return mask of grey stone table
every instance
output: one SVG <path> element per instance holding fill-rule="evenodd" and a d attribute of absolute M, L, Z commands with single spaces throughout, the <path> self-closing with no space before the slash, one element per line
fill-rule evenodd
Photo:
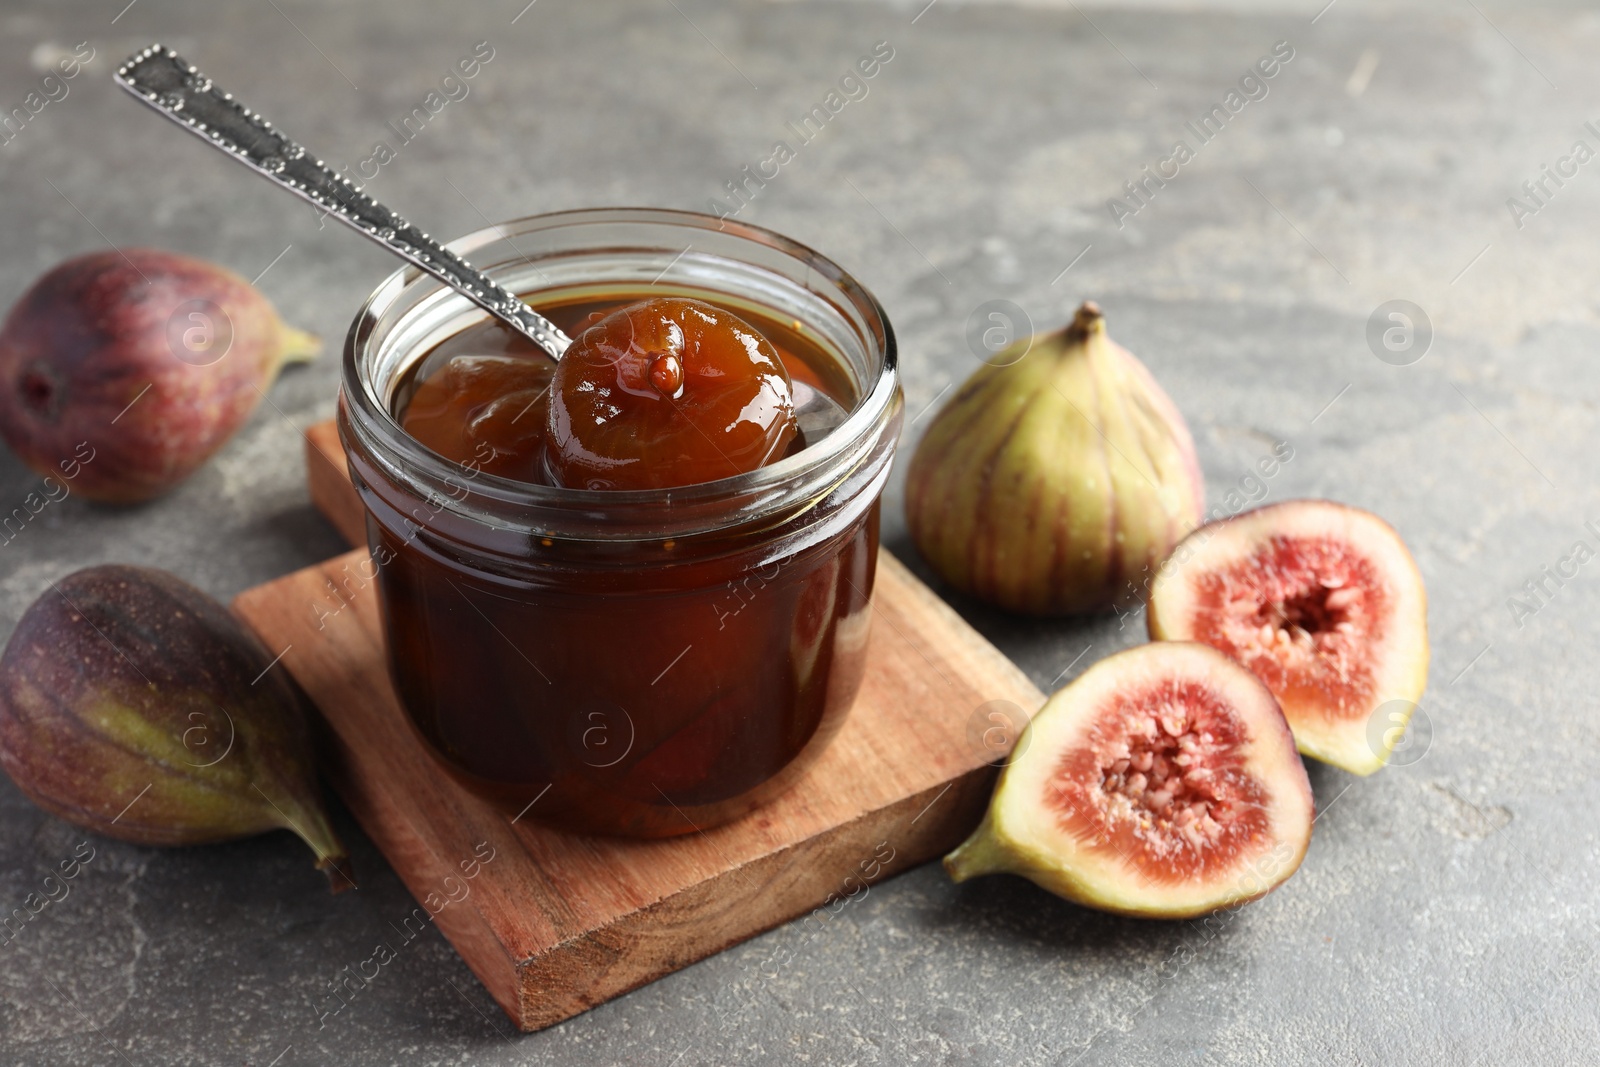
<path fill-rule="evenodd" d="M 479 4 L 39 0 L 0 13 L 0 111 L 22 107 L 58 54 L 86 41 L 94 60 L 0 146 L 0 301 L 61 258 L 101 246 L 158 245 L 214 259 L 259 282 L 290 318 L 338 344 L 358 302 L 392 266 L 388 258 L 122 99 L 107 77 L 122 56 L 155 39 L 171 45 L 441 235 L 522 214 L 615 202 L 701 210 L 784 140 L 794 155 L 738 214 L 827 251 L 873 287 L 898 325 L 913 442 L 940 393 L 976 366 L 967 323 L 986 300 L 1011 299 L 1040 327 L 1058 325 L 1085 296 L 1102 301 L 1115 333 L 1155 369 L 1192 421 L 1214 504 L 1325 495 L 1384 513 L 1412 545 L 1431 592 L 1434 673 L 1402 764 L 1365 780 L 1312 766 L 1320 817 L 1305 866 L 1281 891 L 1213 926 L 1130 922 L 1070 907 L 1014 878 L 952 885 L 931 865 L 875 887 L 816 938 L 782 928 L 538 1035 L 519 1036 L 436 933 L 412 942 L 343 1012 L 320 1023 L 313 1003 L 412 907 L 408 894 L 344 812 L 337 815 L 364 881 L 361 892 L 331 899 L 288 834 L 206 849 L 155 851 L 99 840 L 85 872 L 0 955 L 0 1061 L 9 1064 L 595 1064 L 1542 1063 L 1581 1056 L 1600 1038 L 1595 971 L 1600 925 L 1596 776 L 1600 574 L 1544 579 L 1600 515 L 1593 452 L 1600 436 L 1599 163 L 1577 163 L 1574 142 L 1600 149 L 1600 16 L 1577 7 L 1243 3 L 1210 13 L 1042 4 L 507 0 Z M 306 503 L 298 435 L 333 410 L 336 358 L 287 373 L 243 432 L 178 493 L 147 507 L 110 511 L 68 497 L 0 544 L 0 636 L 53 578 L 100 560 L 164 566 L 221 597 L 333 554 L 341 545 Z M 956 599 L 958 608 L 1045 687 L 1142 638 L 1140 618 L 1025 623 Z M 83 839 L 0 782 L 0 910 L 10 911 Z M 809 142 L 791 130 L 880 41 L 894 56 Z M 1294 55 L 1203 143 L 1189 132 L 1279 40 Z M 1427 318 L 1401 353 L 1369 344 L 1369 319 L 1389 300 L 1411 300 Z M 0 459 L 0 513 L 20 503 L 38 479 L 10 457 Z M 1294 458 L 1268 482 L 1247 481 L 1255 459 L 1283 440 Z M 910 560 L 896 481 L 885 506 L 887 545 Z M 399 120 L 442 88 L 456 97 L 401 139 Z M 464 86 L 442 81 L 482 41 L 493 55 Z M 1173 176 L 1130 199 L 1146 168 Z M 1181 137 L 1194 158 L 1166 165 Z"/>

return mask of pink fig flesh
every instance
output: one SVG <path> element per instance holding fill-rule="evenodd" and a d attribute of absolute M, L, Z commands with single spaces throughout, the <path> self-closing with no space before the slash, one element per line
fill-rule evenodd
<path fill-rule="evenodd" d="M 1262 679 L 1281 704 L 1302 753 L 1359 774 L 1369 774 L 1383 766 L 1425 687 L 1429 657 L 1425 591 L 1414 561 L 1396 531 L 1369 512 L 1328 501 L 1302 500 L 1270 505 L 1204 526 L 1179 545 L 1153 582 L 1147 623 L 1153 639 L 1202 641 L 1237 660 Z"/>
<path fill-rule="evenodd" d="M 1003 771 L 988 813 L 979 829 L 944 862 L 956 881 L 996 871 L 1020 874 L 1062 897 L 1102 910 L 1151 918 L 1186 918 L 1253 900 L 1281 884 L 1299 867 L 1312 833 L 1313 800 L 1307 776 L 1277 702 L 1258 679 L 1219 652 L 1196 643 L 1154 642 L 1105 658 L 1048 700 L 1017 743 L 1017 753 Z"/>

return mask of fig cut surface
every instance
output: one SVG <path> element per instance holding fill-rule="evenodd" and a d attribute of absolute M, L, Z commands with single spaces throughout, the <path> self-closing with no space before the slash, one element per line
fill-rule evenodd
<path fill-rule="evenodd" d="M 1209 646 L 1162 641 L 1106 657 L 1049 699 L 1019 739 L 1013 759 L 1004 769 L 984 823 L 944 863 L 955 881 L 998 870 L 1022 875 L 1061 897 L 1102 910 L 1139 917 L 1188 918 L 1253 900 L 1279 885 L 1297 869 L 1310 842 L 1314 807 L 1309 781 L 1277 702 L 1256 677 Z"/>
<path fill-rule="evenodd" d="M 1337 503 L 1306 500 L 1270 505 L 1201 527 L 1179 545 L 1152 582 L 1148 616 L 1149 633 L 1156 640 L 1199 641 L 1233 657 L 1259 677 L 1277 697 L 1302 753 L 1360 775 L 1383 767 L 1425 688 L 1429 658 L 1424 584 L 1399 534 L 1376 515 Z"/>

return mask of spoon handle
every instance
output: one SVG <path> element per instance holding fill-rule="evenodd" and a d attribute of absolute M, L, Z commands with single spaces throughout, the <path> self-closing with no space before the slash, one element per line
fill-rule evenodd
<path fill-rule="evenodd" d="M 263 116 L 249 110 L 170 49 L 154 45 L 132 56 L 115 74 L 116 82 L 143 102 L 278 185 L 315 204 L 396 255 L 457 290 L 558 360 L 571 339 L 528 305 L 397 214 L 372 199 L 276 129 Z"/>

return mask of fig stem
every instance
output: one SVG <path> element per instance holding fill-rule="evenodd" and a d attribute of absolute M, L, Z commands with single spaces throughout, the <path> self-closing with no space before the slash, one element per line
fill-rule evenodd
<path fill-rule="evenodd" d="M 296 834 L 311 848 L 316 858 L 315 867 L 327 874 L 331 892 L 335 895 L 357 886 L 349 867 L 348 851 L 322 811 L 317 807 L 296 802 L 290 803 L 288 812 L 267 798 L 279 817 L 280 825 Z"/>
<path fill-rule="evenodd" d="M 318 335 L 289 326 L 285 324 L 282 329 L 282 340 L 277 359 L 278 366 L 293 363 L 307 362 L 315 358 L 321 351 L 322 341 Z"/>
<path fill-rule="evenodd" d="M 1097 304 L 1093 301 L 1085 301 L 1077 310 L 1071 323 L 1066 330 L 1067 338 L 1080 339 L 1088 337 L 1091 333 L 1104 331 L 1104 316 Z"/>
<path fill-rule="evenodd" d="M 959 883 L 981 875 L 1009 869 L 1011 865 L 1004 850 L 998 846 L 995 840 L 990 819 L 987 815 L 982 823 L 961 845 L 943 858 L 943 865 L 953 881 Z"/>
<path fill-rule="evenodd" d="M 352 874 L 347 871 L 349 857 L 342 851 L 337 855 L 332 855 L 319 859 L 315 866 L 324 872 L 328 879 L 331 893 L 337 895 L 349 890 L 358 888 Z M 339 866 L 343 863 L 344 867 Z"/>

